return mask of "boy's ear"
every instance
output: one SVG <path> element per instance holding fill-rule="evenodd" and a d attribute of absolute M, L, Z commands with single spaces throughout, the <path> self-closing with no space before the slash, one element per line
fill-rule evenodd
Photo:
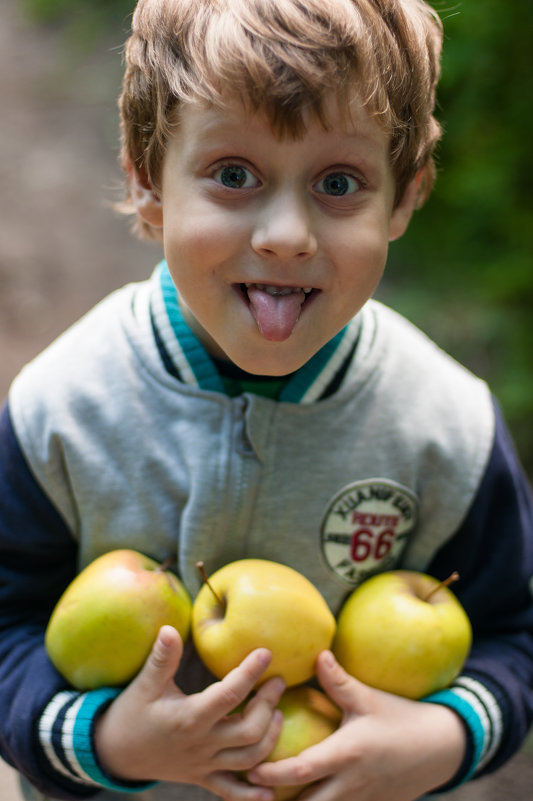
<path fill-rule="evenodd" d="M 127 168 L 129 176 L 130 185 L 130 189 L 132 200 L 141 219 L 152 227 L 158 229 L 163 227 L 163 216 L 161 200 L 158 193 L 154 189 L 151 184 L 143 167 L 137 168 L 128 163 Z"/>
<path fill-rule="evenodd" d="M 391 217 L 389 229 L 389 241 L 393 241 L 400 238 L 405 232 L 407 228 L 418 201 L 424 178 L 424 171 L 422 168 L 408 185 L 400 202 L 393 210 Z"/>

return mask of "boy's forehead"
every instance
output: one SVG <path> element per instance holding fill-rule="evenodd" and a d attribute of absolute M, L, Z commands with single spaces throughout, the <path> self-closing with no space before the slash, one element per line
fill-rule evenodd
<path fill-rule="evenodd" d="M 220 106 L 194 101 L 182 104 L 178 116 L 178 128 L 185 132 L 189 130 L 202 141 L 214 140 L 225 135 L 241 134 L 245 131 L 268 128 L 275 139 L 303 139 L 311 129 L 317 136 L 322 133 L 325 138 L 337 137 L 359 142 L 373 148 L 388 149 L 389 137 L 376 114 L 371 113 L 355 93 L 349 103 L 344 103 L 333 96 L 325 99 L 319 114 L 310 109 L 302 109 L 302 127 L 294 131 L 289 130 L 279 131 L 274 120 L 270 119 L 266 113 L 256 110 L 240 98 L 229 98 Z"/>

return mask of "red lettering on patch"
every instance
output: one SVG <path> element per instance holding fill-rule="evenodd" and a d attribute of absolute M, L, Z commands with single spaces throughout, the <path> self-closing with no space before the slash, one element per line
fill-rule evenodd
<path fill-rule="evenodd" d="M 360 528 L 352 534 L 351 541 L 350 555 L 352 560 L 356 562 L 366 561 L 370 557 L 378 561 L 383 559 L 388 554 L 392 547 L 395 537 L 395 533 L 394 529 L 385 529 L 379 532 L 375 532 L 367 528 Z"/>
<path fill-rule="evenodd" d="M 401 519 L 399 515 L 376 514 L 354 511 L 352 515 L 352 522 L 364 526 L 387 526 L 395 528 Z"/>

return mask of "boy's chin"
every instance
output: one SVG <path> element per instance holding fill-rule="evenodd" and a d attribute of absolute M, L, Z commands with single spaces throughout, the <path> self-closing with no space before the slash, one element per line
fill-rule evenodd
<path fill-rule="evenodd" d="M 225 356 L 226 360 L 232 363 L 245 372 L 252 375 L 276 378 L 282 378 L 295 372 L 303 366 L 313 356 L 314 352 L 302 354 L 298 353 L 292 353 L 286 342 L 282 348 L 276 343 L 278 347 L 260 349 L 262 353 L 255 351 L 247 353 L 237 353 Z"/>

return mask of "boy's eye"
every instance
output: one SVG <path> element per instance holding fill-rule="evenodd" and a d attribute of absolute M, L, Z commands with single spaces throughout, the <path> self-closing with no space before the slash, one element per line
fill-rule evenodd
<path fill-rule="evenodd" d="M 240 189 L 254 187 L 258 185 L 258 181 L 251 171 L 240 165 L 225 165 L 216 170 L 213 176 L 214 179 L 229 188 Z"/>
<path fill-rule="evenodd" d="M 337 172 L 333 172 L 328 174 L 315 184 L 314 188 L 317 192 L 337 197 L 356 192 L 361 188 L 359 182 L 353 177 L 345 173 Z"/>

